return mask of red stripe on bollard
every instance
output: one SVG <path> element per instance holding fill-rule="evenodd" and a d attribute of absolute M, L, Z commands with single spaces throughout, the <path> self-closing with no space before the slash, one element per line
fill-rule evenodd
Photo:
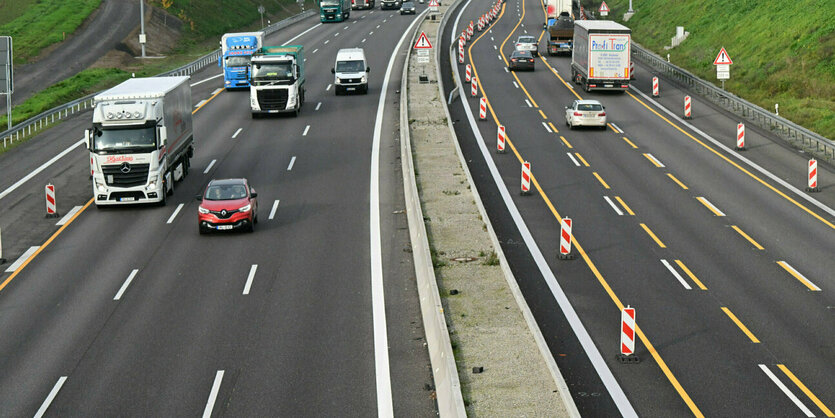
<path fill-rule="evenodd" d="M 659 82 L 658 77 L 653 77 L 652 82 L 652 93 L 653 97 L 659 97 Z"/>
<path fill-rule="evenodd" d="M 817 159 L 810 159 L 808 162 L 808 185 L 805 191 L 812 192 L 820 192 L 820 188 L 818 186 L 818 180 Z"/>
<path fill-rule="evenodd" d="M 479 113 L 479 117 L 482 121 L 486 119 L 487 107 L 487 101 L 486 97 L 482 97 L 480 100 Z"/>
<path fill-rule="evenodd" d="M 692 119 L 691 108 L 691 98 L 689 95 L 684 97 L 684 118 L 687 119 Z"/>
<path fill-rule="evenodd" d="M 745 143 L 745 125 L 742 123 L 738 123 L 737 128 L 737 138 L 735 150 L 742 151 L 746 150 Z"/>
<path fill-rule="evenodd" d="M 478 94 L 478 84 L 477 79 L 474 75 L 471 80 L 471 96 L 476 97 Z"/>
<path fill-rule="evenodd" d="M 522 165 L 521 184 L 521 194 L 526 195 L 530 193 L 531 170 L 531 166 L 528 161 L 524 161 Z"/>
<path fill-rule="evenodd" d="M 506 144 L 506 134 L 504 125 L 499 125 L 497 131 L 497 153 L 504 153 Z"/>
<path fill-rule="evenodd" d="M 561 222 L 560 236 L 560 240 L 559 259 L 572 259 L 571 252 L 572 227 L 573 223 L 571 218 L 564 217 Z"/>

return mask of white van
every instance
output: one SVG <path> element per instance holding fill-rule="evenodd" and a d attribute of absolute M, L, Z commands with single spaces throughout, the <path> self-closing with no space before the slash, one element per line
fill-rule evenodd
<path fill-rule="evenodd" d="M 348 91 L 357 91 L 366 94 L 368 90 L 368 73 L 370 69 L 367 64 L 365 53 L 362 48 L 346 48 L 338 50 L 334 66 L 331 70 L 335 75 L 334 83 L 336 96 Z"/>

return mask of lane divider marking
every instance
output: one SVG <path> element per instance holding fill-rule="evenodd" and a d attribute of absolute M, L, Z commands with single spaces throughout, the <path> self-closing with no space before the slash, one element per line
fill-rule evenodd
<path fill-rule="evenodd" d="M 656 166 L 656 167 L 661 168 L 665 167 L 658 159 L 651 154 L 649 153 L 644 153 L 643 156 L 645 157 Z"/>
<path fill-rule="evenodd" d="M 756 248 L 759 250 L 764 250 L 764 247 L 762 246 L 737 226 L 735 225 L 731 225 L 732 228 L 739 234 L 751 243 Z"/>
<path fill-rule="evenodd" d="M 682 261 L 676 259 L 675 262 L 696 285 L 702 290 L 707 290 L 707 288 L 692 272 Z"/>
<path fill-rule="evenodd" d="M 630 145 L 633 149 L 637 149 L 638 147 L 626 137 L 625 136 L 621 138 Z"/>
<path fill-rule="evenodd" d="M 668 270 L 680 283 L 684 288 L 688 290 L 692 290 L 691 286 L 684 280 L 681 276 L 672 266 L 666 259 L 660 259 L 661 262 Z"/>
<path fill-rule="evenodd" d="M 777 264 L 781 266 L 785 270 L 795 278 L 807 287 L 810 291 L 821 291 L 821 289 L 793 267 L 784 261 L 777 261 Z"/>
<path fill-rule="evenodd" d="M 560 136 L 560 138 L 565 145 L 570 149 L 573 149 L 573 147 L 569 142 L 564 136 Z"/>
<path fill-rule="evenodd" d="M 544 112 L 540 109 L 538 111 L 542 117 L 542 118 L 546 120 L 548 119 Z"/>
<path fill-rule="evenodd" d="M 753 343 L 760 343 L 760 340 L 756 338 L 752 332 L 726 307 L 721 307 L 721 309 L 738 327 Z"/>
<path fill-rule="evenodd" d="M 211 80 L 219 77 L 223 76 L 222 72 L 221 74 L 218 74 L 194 83 L 189 85 L 191 86 L 189 87 L 193 87 L 195 86 Z"/>
<path fill-rule="evenodd" d="M 70 219 L 83 207 L 81 206 L 75 206 L 55 224 L 58 226 L 64 225 Z"/>
<path fill-rule="evenodd" d="M 252 283 L 254 279 L 258 266 L 257 264 L 252 264 L 243 290 L 243 295 L 248 295 L 250 291 Z"/>
<path fill-rule="evenodd" d="M 213 159 L 206 168 L 203 173 L 204 174 L 208 174 L 208 173 L 214 165 L 215 164 L 217 160 L 215 159 Z"/>
<path fill-rule="evenodd" d="M 278 208 L 280 200 L 276 199 L 272 207 L 268 218 L 269 220 L 273 220 L 276 212 Z"/>
<path fill-rule="evenodd" d="M 558 133 L 559 132 L 557 128 L 554 126 L 552 122 L 548 122 L 549 127 L 550 126 L 554 133 Z"/>
<path fill-rule="evenodd" d="M 594 177 L 600 182 L 605 189 L 610 189 L 609 185 L 607 184 L 597 172 L 593 172 Z"/>
<path fill-rule="evenodd" d="M 171 224 L 176 217 L 177 215 L 183 207 L 185 205 L 182 203 L 180 203 L 176 208 L 172 214 L 170 216 L 166 222 L 167 224 Z"/>
<path fill-rule="evenodd" d="M 624 208 L 630 216 L 635 216 L 635 214 L 631 209 L 619 196 L 615 196 L 615 198 Z"/>
<path fill-rule="evenodd" d="M 291 171 L 294 165 L 296 158 L 296 156 L 293 156 L 291 159 L 289 164 L 287 168 L 287 171 Z"/>
<path fill-rule="evenodd" d="M 667 176 L 671 179 L 683 189 L 688 191 L 688 187 L 680 181 L 671 173 L 667 173 Z"/>
<path fill-rule="evenodd" d="M 646 224 L 642 223 L 640 223 L 640 225 L 651 238 L 655 241 L 658 246 L 662 248 L 666 248 L 666 246 L 650 229 Z"/>
<path fill-rule="evenodd" d="M 814 417 L 815 415 L 783 384 L 764 364 L 758 364 L 759 367 L 767 376 L 807 417 Z"/>
<path fill-rule="evenodd" d="M 60 390 L 67 379 L 67 376 L 61 376 L 56 383 L 34 416 L 34 418 L 42 418 L 51 404 L 51 403 L 57 395 Z"/>
<path fill-rule="evenodd" d="M 137 274 L 139 270 L 137 269 L 133 269 L 117 293 L 114 297 L 113 300 L 120 300 L 120 299 L 133 280 Z"/>
<path fill-rule="evenodd" d="M 835 414 L 813 393 L 783 364 L 777 364 L 777 366 L 788 378 L 794 382 L 797 387 L 807 395 L 821 410 L 827 417 L 835 417 Z"/>
<path fill-rule="evenodd" d="M 315 109 L 317 112 L 320 108 L 322 104 L 322 102 L 318 102 L 315 108 Z"/>
<path fill-rule="evenodd" d="M 580 163 L 575 159 L 572 153 L 567 153 L 568 156 L 577 167 L 580 167 Z"/>
<path fill-rule="evenodd" d="M 234 134 L 233 134 L 231 138 L 234 139 L 239 135 L 242 130 L 242 128 L 238 128 Z"/>
<path fill-rule="evenodd" d="M 305 136 L 307 136 L 308 133 L 310 128 L 310 125 L 307 125 L 304 130 L 302 135 Z"/>
<path fill-rule="evenodd" d="M 13 263 L 4 271 L 7 272 L 13 272 L 23 265 L 28 260 L 37 252 L 40 247 L 38 246 L 32 246 L 27 250 Z"/>
<path fill-rule="evenodd" d="M 582 162 L 585 167 L 590 167 L 589 163 L 581 156 L 581 154 L 575 152 L 575 154 L 580 161 Z"/>
<path fill-rule="evenodd" d="M 618 216 L 622 216 L 624 214 L 623 213 L 612 201 L 609 197 L 604 195 L 604 199 L 612 208 L 617 214 Z"/>
<path fill-rule="evenodd" d="M 726 216 L 725 213 L 720 210 L 714 205 L 705 198 L 700 196 L 695 198 L 706 207 L 712 212 L 713 212 L 715 216 L 722 217 Z"/>
<path fill-rule="evenodd" d="M 208 400 L 203 413 L 203 418 L 211 418 L 212 413 L 224 374 L 224 370 L 218 370 L 212 386 Z"/>
<path fill-rule="evenodd" d="M 553 132 L 549 126 L 544 122 L 541 122 L 545 130 L 549 133 L 553 133 Z"/>

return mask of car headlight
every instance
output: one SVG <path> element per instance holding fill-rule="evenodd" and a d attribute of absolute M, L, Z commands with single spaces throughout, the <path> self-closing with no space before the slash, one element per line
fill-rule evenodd
<path fill-rule="evenodd" d="M 157 188 L 157 182 L 159 178 L 159 175 L 154 175 L 146 187 L 146 190 L 150 191 L 152 190 L 156 190 Z"/>
<path fill-rule="evenodd" d="M 335 84 L 339 85 L 340 83 L 341 85 L 341 79 L 338 77 L 336 77 L 335 82 Z"/>
<path fill-rule="evenodd" d="M 198 207 L 198 212 L 202 214 L 208 214 L 210 211 L 207 209 L 201 206 Z"/>
<path fill-rule="evenodd" d="M 367 76 L 365 75 L 364 74 L 361 78 L 361 83 L 366 83 L 367 81 Z"/>
<path fill-rule="evenodd" d="M 98 181 L 96 181 L 97 190 L 102 193 L 106 191 L 106 188 L 104 184 Z"/>
<path fill-rule="evenodd" d="M 239 209 L 240 212 L 248 212 L 251 210 L 252 206 L 251 204 L 247 204 Z"/>

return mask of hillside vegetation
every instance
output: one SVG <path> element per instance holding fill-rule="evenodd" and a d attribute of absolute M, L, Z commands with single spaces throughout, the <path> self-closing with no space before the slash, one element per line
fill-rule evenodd
<path fill-rule="evenodd" d="M 723 45 L 734 63 L 731 67 L 731 79 L 725 82 L 726 89 L 772 112 L 778 102 L 780 115 L 831 139 L 835 139 L 835 0 L 634 0 L 635 15 L 627 22 L 622 21 L 623 14 L 628 10 L 629 0 L 606 0 L 611 10 L 610 17 L 631 27 L 635 41 L 664 57 L 669 52 L 671 62 L 692 72 L 701 78 L 719 85 L 713 61 Z M 683 26 L 691 35 L 679 46 L 668 51 L 663 48 L 675 34 L 676 26 Z M 584 7 L 596 11 L 600 4 L 599 0 L 592 1 L 582 0 Z"/>

